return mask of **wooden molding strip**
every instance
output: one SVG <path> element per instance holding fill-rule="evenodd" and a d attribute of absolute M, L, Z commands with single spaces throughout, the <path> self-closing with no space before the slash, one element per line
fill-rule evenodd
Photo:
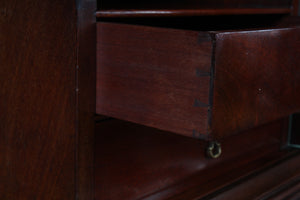
<path fill-rule="evenodd" d="M 194 16 L 217 15 L 237 15 L 246 14 L 244 15 L 251 14 L 288 14 L 292 12 L 291 8 L 274 8 L 270 9 L 260 8 L 250 8 L 240 9 L 234 8 L 236 9 L 175 9 L 171 10 L 161 9 L 133 9 L 131 10 L 127 9 L 121 10 L 123 9 L 117 10 L 100 10 L 96 12 L 96 17 L 101 18 L 106 18 L 127 17 L 164 17 L 187 16 Z"/>

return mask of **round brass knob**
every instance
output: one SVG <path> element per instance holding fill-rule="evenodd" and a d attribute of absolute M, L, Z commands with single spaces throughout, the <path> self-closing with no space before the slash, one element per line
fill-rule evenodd
<path fill-rule="evenodd" d="M 210 142 L 207 149 L 207 156 L 211 158 L 215 158 L 213 159 L 220 157 L 221 153 L 222 153 L 221 144 L 215 141 L 211 142 Z"/>

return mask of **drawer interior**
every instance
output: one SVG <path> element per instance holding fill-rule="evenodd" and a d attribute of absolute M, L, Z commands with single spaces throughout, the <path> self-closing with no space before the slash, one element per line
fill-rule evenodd
<path fill-rule="evenodd" d="M 274 14 L 264 15 L 258 14 L 260 15 L 242 15 L 238 16 L 234 15 L 214 16 L 204 16 L 166 17 L 157 17 L 153 18 L 145 17 L 129 17 L 125 18 L 120 17 L 112 18 L 98 18 L 97 21 L 100 22 L 106 22 L 137 25 L 156 27 L 166 28 L 170 28 L 183 30 L 206 31 L 238 30 L 247 29 L 264 29 L 268 28 L 277 27 L 281 25 L 285 26 L 293 24 L 299 24 L 300 19 L 299 21 L 298 17 L 288 17 L 284 14 Z"/>
<path fill-rule="evenodd" d="M 159 0 L 148 1 L 126 0 L 128 1 L 114 0 L 106 0 L 102 1 L 98 1 L 98 6 L 97 17 L 115 17 L 119 16 L 123 17 L 146 16 L 151 17 L 164 16 L 203 16 L 207 15 L 250 14 L 289 14 L 292 10 L 292 1 L 288 0 L 253 0 L 249 1 L 241 0 L 229 0 L 225 1 L 215 0 L 191 0 L 181 1 L 177 0 L 173 1 L 169 0 L 157 1 Z"/>
<path fill-rule="evenodd" d="M 215 0 L 201 0 L 203 1 L 195 0 L 184 0 L 186 1 L 178 0 L 154 0 L 150 1 L 130 0 L 123 1 L 121 0 L 99 0 L 97 6 L 98 4 L 98 9 L 155 9 L 166 9 L 175 8 L 179 9 L 197 8 L 201 8 L 205 9 L 212 8 L 216 9 L 217 8 L 287 8 L 291 6 L 291 1 L 287 0 L 247 0 L 249 1 L 241 0 L 229 0 L 225 1 Z"/>

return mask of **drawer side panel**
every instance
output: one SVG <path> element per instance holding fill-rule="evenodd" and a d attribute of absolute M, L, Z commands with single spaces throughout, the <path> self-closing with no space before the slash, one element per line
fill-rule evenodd
<path fill-rule="evenodd" d="M 156 128 L 173 132 L 188 136 L 201 137 L 207 134 L 209 99 L 210 76 L 211 60 L 211 39 L 208 34 L 188 31 L 138 26 L 107 23 L 98 23 L 97 28 L 97 34 L 98 38 L 97 47 L 97 113 L 150 126 Z"/>

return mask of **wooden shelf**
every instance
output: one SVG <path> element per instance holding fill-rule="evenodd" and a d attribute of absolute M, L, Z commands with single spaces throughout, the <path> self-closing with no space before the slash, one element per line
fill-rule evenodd
<path fill-rule="evenodd" d="M 237 9 L 169 9 L 131 9 L 133 10 L 127 9 L 118 9 L 104 10 L 100 10 L 96 12 L 96 17 L 101 18 L 107 18 L 130 17 L 162 17 L 195 16 L 200 16 L 223 15 L 238 15 L 261 14 L 287 14 L 291 13 L 291 8 L 273 8 L 269 9 L 261 8 L 247 8 L 241 9 L 235 8 Z"/>
<path fill-rule="evenodd" d="M 280 180 L 273 176 L 262 176 L 263 180 L 258 181 L 261 183 L 265 180 L 269 181 L 267 185 L 255 185 L 256 191 L 251 190 L 252 187 L 242 190 L 235 191 L 231 186 L 235 182 L 257 173 L 267 167 L 272 166 L 279 161 L 288 157 L 298 151 L 280 151 L 281 138 L 285 133 L 284 129 L 285 121 L 278 121 L 243 133 L 223 140 L 222 145 L 223 155 L 218 159 L 208 159 L 205 155 L 203 151 L 206 145 L 205 141 L 201 140 L 196 140 L 132 123 L 112 119 L 101 123 L 96 123 L 95 148 L 95 199 L 108 199 L 112 200 L 119 199 L 125 200 L 140 199 L 154 199 L 158 200 L 173 199 L 195 199 L 195 197 L 201 198 L 225 186 L 237 194 L 242 195 L 245 191 L 249 196 L 252 191 L 254 195 L 260 195 L 266 187 L 272 187 L 293 176 L 294 172 L 298 171 L 300 163 L 298 159 L 293 159 L 289 172 L 285 172 L 286 168 L 282 167 L 280 171 Z M 247 181 L 245 186 L 253 182 Z"/>

